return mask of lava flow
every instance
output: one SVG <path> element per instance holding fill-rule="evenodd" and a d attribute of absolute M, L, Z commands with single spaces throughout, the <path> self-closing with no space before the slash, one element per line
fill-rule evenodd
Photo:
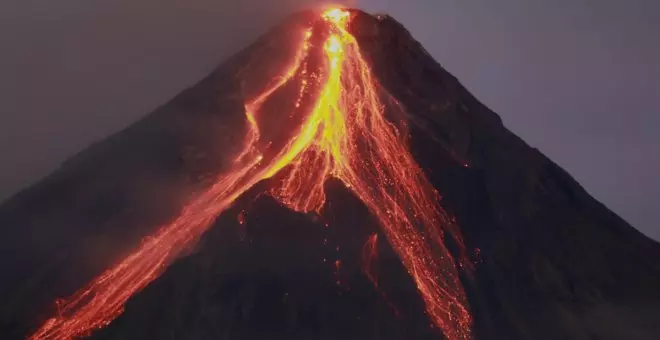
<path fill-rule="evenodd" d="M 347 29 L 352 15 L 346 10 L 333 9 L 324 12 L 321 19 L 327 32 L 323 48 L 326 61 L 324 67 L 308 72 L 306 58 L 310 56 L 312 28 L 305 32 L 303 40 L 293 63 L 280 79 L 245 106 L 249 128 L 244 147 L 228 172 L 220 176 L 215 184 L 187 206 L 173 222 L 160 228 L 156 234 L 144 240 L 138 250 L 118 264 L 109 269 L 73 296 L 58 303 L 59 312 L 32 335 L 31 339 L 68 339 L 87 335 L 95 329 L 105 326 L 122 313 L 125 302 L 159 276 L 181 251 L 193 245 L 219 215 L 247 190 L 264 179 L 271 178 L 275 184 L 269 193 L 292 210 L 303 212 L 321 212 L 325 202 L 324 184 L 328 178 L 337 178 L 364 203 L 380 223 L 384 233 L 414 281 L 425 303 L 427 313 L 432 321 L 450 339 L 467 339 L 471 337 L 471 318 L 454 259 L 444 245 L 444 233 L 449 231 L 458 242 L 462 242 L 457 228 L 438 206 L 439 196 L 409 152 L 400 128 L 386 120 L 384 107 L 379 94 L 387 95 L 376 83 L 354 37 Z M 259 110 L 272 94 L 296 78 L 301 82 L 300 95 L 295 106 L 299 105 L 313 74 L 319 75 L 323 82 L 312 108 L 286 143 L 269 157 L 260 147 Z"/>

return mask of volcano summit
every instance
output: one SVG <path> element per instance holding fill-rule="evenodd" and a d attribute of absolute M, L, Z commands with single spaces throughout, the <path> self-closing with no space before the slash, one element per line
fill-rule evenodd
<path fill-rule="evenodd" d="M 392 18 L 348 9 L 299 13 L 226 62 L 205 79 L 131 127 L 86 150 L 43 181 L 0 206 L 0 223 L 4 225 L 0 268 L 11 277 L 0 285 L 0 331 L 9 338 L 66 339 L 84 337 L 122 339 L 442 339 L 652 339 L 660 335 L 660 246 L 632 228 L 591 197 L 560 168 L 505 129 L 497 115 L 478 102 Z"/>

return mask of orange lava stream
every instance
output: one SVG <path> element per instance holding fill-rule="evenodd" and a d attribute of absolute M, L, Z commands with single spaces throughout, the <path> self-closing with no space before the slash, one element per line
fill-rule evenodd
<path fill-rule="evenodd" d="M 303 88 L 307 83 L 307 73 L 301 67 L 310 47 L 311 29 L 305 33 L 305 38 L 293 64 L 279 80 L 246 106 L 246 115 L 250 127 L 243 151 L 238 155 L 230 171 L 219 178 L 212 187 L 186 207 L 175 221 L 164 227 L 155 235 L 145 240 L 139 249 L 116 266 L 108 270 L 72 297 L 62 303 L 59 315 L 48 320 L 31 338 L 36 339 L 69 339 L 89 334 L 92 330 L 105 326 L 122 313 L 126 301 L 160 275 L 168 264 L 184 249 L 193 244 L 208 228 L 215 218 L 243 193 L 261 180 L 280 174 L 271 194 L 292 210 L 304 212 L 321 211 L 325 203 L 324 183 L 331 177 L 338 179 L 364 203 L 380 223 L 386 236 L 413 279 L 426 305 L 427 314 L 449 339 L 469 339 L 471 335 L 471 319 L 466 300 L 453 258 L 444 245 L 444 228 L 460 241 L 458 230 L 438 206 L 439 196 L 409 152 L 398 128 L 386 119 L 376 83 L 354 37 L 347 30 L 351 13 L 334 8 L 325 12 L 322 19 L 328 24 L 329 35 L 323 46 L 328 65 L 323 73 L 325 81 L 313 108 L 289 142 L 271 160 L 265 160 L 257 146 L 260 136 L 256 114 L 263 103 L 276 91 L 295 77 L 301 77 Z"/>
<path fill-rule="evenodd" d="M 185 249 L 195 244 L 198 239 L 209 227 L 219 214 L 225 210 L 242 194 L 264 178 L 263 157 L 256 146 L 260 136 L 255 115 L 265 100 L 294 77 L 307 53 L 310 35 L 308 30 L 305 35 L 303 46 L 298 53 L 293 64 L 280 79 L 253 100 L 245 105 L 246 117 L 249 127 L 242 152 L 236 157 L 228 174 L 221 175 L 213 185 L 185 207 L 177 218 L 168 225 L 161 227 L 155 235 L 146 238 L 137 250 L 114 267 L 109 269 L 68 299 L 57 301 L 58 315 L 48 319 L 29 339 L 70 339 L 88 335 L 94 330 L 106 326 L 122 313 L 124 305 L 129 298 L 141 290 L 160 275 L 171 262 Z"/>

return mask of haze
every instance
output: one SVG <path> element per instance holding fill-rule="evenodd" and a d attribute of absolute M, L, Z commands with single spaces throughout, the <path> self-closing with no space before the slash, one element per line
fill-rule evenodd
<path fill-rule="evenodd" d="M 388 12 L 406 26 L 440 62 L 488 106 L 501 115 L 507 127 L 564 167 L 594 196 L 646 234 L 660 240 L 660 183 L 655 176 L 660 172 L 660 114 L 656 103 L 660 89 L 660 3 L 653 0 L 501 0 L 496 2 L 484 0 L 411 0 L 407 1 L 361 0 L 356 4 L 370 11 Z M 53 171 L 62 161 L 91 144 L 132 123 L 200 79 L 226 57 L 240 49 L 292 11 L 318 2 L 310 0 L 265 1 L 161 0 L 62 0 L 58 1 L 10 0 L 0 3 L 0 119 L 0 201 Z"/>

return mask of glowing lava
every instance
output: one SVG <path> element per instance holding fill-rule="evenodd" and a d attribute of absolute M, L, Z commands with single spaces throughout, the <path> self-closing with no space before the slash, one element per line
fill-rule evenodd
<path fill-rule="evenodd" d="M 374 269 L 374 264 L 378 259 L 378 252 L 377 248 L 378 238 L 378 234 L 374 233 L 367 239 L 364 245 L 362 251 L 362 263 L 363 267 L 362 270 L 363 272 L 376 288 L 378 288 L 378 273 L 375 267 Z"/>
<path fill-rule="evenodd" d="M 181 251 L 194 244 L 216 218 L 247 190 L 263 179 L 275 177 L 271 194 L 292 210 L 304 212 L 321 211 L 325 203 L 324 183 L 331 177 L 338 179 L 362 201 L 379 221 L 385 235 L 413 279 L 426 305 L 427 314 L 449 339 L 467 339 L 471 337 L 471 317 L 453 258 L 444 245 L 444 230 L 449 231 L 460 244 L 461 239 L 456 227 L 438 206 L 439 196 L 409 152 L 400 129 L 386 119 L 379 93 L 387 95 L 376 83 L 354 37 L 347 30 L 351 15 L 348 11 L 333 9 L 322 14 L 328 35 L 323 46 L 327 66 L 316 72 L 308 72 L 305 60 L 309 55 L 312 30 L 307 31 L 293 63 L 280 79 L 245 106 L 249 128 L 244 147 L 227 173 L 220 176 L 213 186 L 184 208 L 180 216 L 143 242 L 139 249 L 114 267 L 109 269 L 72 297 L 59 303 L 59 314 L 49 320 L 30 338 L 35 339 L 69 339 L 85 335 L 108 324 L 122 312 L 126 301 L 160 275 Z M 322 74 L 324 81 L 312 109 L 289 140 L 275 155 L 266 157 L 259 147 L 260 134 L 258 112 L 271 95 L 295 78 L 301 79 L 300 95 L 294 107 L 299 108 L 311 73 Z"/>

